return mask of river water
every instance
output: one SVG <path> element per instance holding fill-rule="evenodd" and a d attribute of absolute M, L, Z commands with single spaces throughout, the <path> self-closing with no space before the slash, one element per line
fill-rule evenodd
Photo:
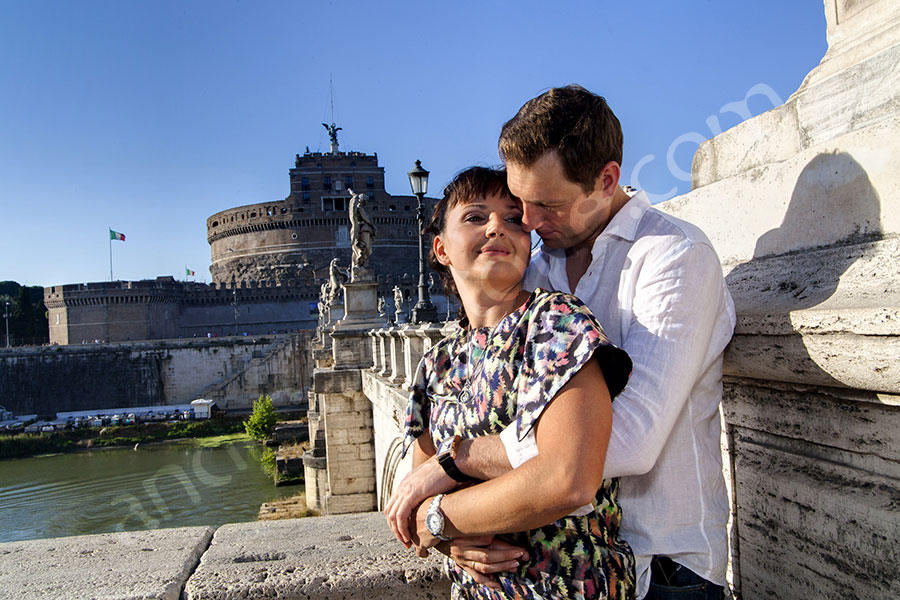
<path fill-rule="evenodd" d="M 275 487 L 262 471 L 259 461 L 260 446 L 252 442 L 241 442 L 208 448 L 186 441 L 173 443 L 142 445 L 136 449 L 103 449 L 66 454 L 0 461 L 0 542 L 64 536 L 199 525 L 212 525 L 255 520 L 261 503 L 304 490 L 302 485 Z"/>

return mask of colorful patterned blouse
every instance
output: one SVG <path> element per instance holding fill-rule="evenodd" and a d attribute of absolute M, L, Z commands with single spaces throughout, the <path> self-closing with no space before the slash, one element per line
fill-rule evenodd
<path fill-rule="evenodd" d="M 514 422 L 520 440 L 529 432 L 553 397 L 592 356 L 599 360 L 612 397 L 622 390 L 630 374 L 631 362 L 626 353 L 611 344 L 588 309 L 575 296 L 536 289 L 526 303 L 495 326 L 475 330 L 459 329 L 427 352 L 418 368 L 406 420 L 406 448 L 428 428 L 435 446 L 448 437 L 456 435 L 469 438 L 498 433 Z M 480 585 L 451 560 L 445 559 L 445 568 L 453 584 L 453 598 L 499 599 L 504 598 L 629 598 L 634 596 L 634 560 L 628 544 L 618 536 L 622 512 L 616 501 L 618 479 L 604 480 L 593 501 L 594 510 L 585 516 L 568 516 L 546 526 L 525 532 L 500 536 L 505 541 L 527 549 L 530 555 L 515 573 L 499 574 L 502 593 Z M 466 379 L 472 376 L 467 402 L 458 401 Z"/>

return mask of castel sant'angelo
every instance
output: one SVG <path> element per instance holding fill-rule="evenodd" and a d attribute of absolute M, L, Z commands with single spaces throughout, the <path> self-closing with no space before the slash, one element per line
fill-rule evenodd
<path fill-rule="evenodd" d="M 318 319 L 317 306 L 321 284 L 329 279 L 329 265 L 335 257 L 344 269 L 351 264 L 349 205 L 351 191 L 368 195 L 367 209 L 377 230 L 370 263 L 378 279 L 378 294 L 391 301 L 394 286 L 400 286 L 406 299 L 414 296 L 418 270 L 416 204 L 415 196 L 394 196 L 385 191 L 384 169 L 378 165 L 377 154 L 339 150 L 335 124 L 326 127 L 331 137 L 331 151 L 297 154 L 289 171 L 290 192 L 284 199 L 236 207 L 219 212 L 207 218 L 207 238 L 211 248 L 211 284 L 177 281 L 169 276 L 149 280 L 100 282 L 45 287 L 45 304 L 48 310 L 50 342 L 54 344 L 77 344 L 93 340 L 120 341 L 276 332 L 315 327 Z"/>

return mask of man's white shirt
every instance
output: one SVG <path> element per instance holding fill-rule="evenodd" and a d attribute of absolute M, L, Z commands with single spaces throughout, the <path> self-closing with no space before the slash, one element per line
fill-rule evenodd
<path fill-rule="evenodd" d="M 619 501 L 623 512 L 621 534 L 635 552 L 638 581 L 637 598 L 644 598 L 649 588 L 649 563 L 654 555 L 667 556 L 712 582 L 724 586 L 727 561 L 727 523 L 729 508 L 722 472 L 719 409 L 722 393 L 722 359 L 735 325 L 734 307 L 723 278 L 720 262 L 707 237 L 698 228 L 652 208 L 645 193 L 639 191 L 621 208 L 594 243 L 591 263 L 574 290 L 569 289 L 564 249 L 536 251 L 526 274 L 525 287 L 557 290 L 574 294 L 590 308 L 613 343 L 628 352 L 634 366 L 628 385 L 613 403 L 613 427 L 604 470 L 605 477 L 620 477 Z M 538 452 L 532 436 L 519 441 L 512 426 L 500 435 L 514 468 Z"/>

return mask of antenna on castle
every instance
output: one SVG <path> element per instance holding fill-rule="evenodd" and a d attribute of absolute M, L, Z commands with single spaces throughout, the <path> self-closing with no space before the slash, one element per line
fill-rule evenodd
<path fill-rule="evenodd" d="M 333 82 L 331 74 L 330 74 L 330 91 L 331 113 L 331 124 L 329 125 L 325 123 L 322 124 L 326 129 L 330 137 L 330 150 L 332 155 L 337 155 L 339 146 L 337 136 L 337 132 L 343 129 L 335 126 L 334 118 Z"/>

